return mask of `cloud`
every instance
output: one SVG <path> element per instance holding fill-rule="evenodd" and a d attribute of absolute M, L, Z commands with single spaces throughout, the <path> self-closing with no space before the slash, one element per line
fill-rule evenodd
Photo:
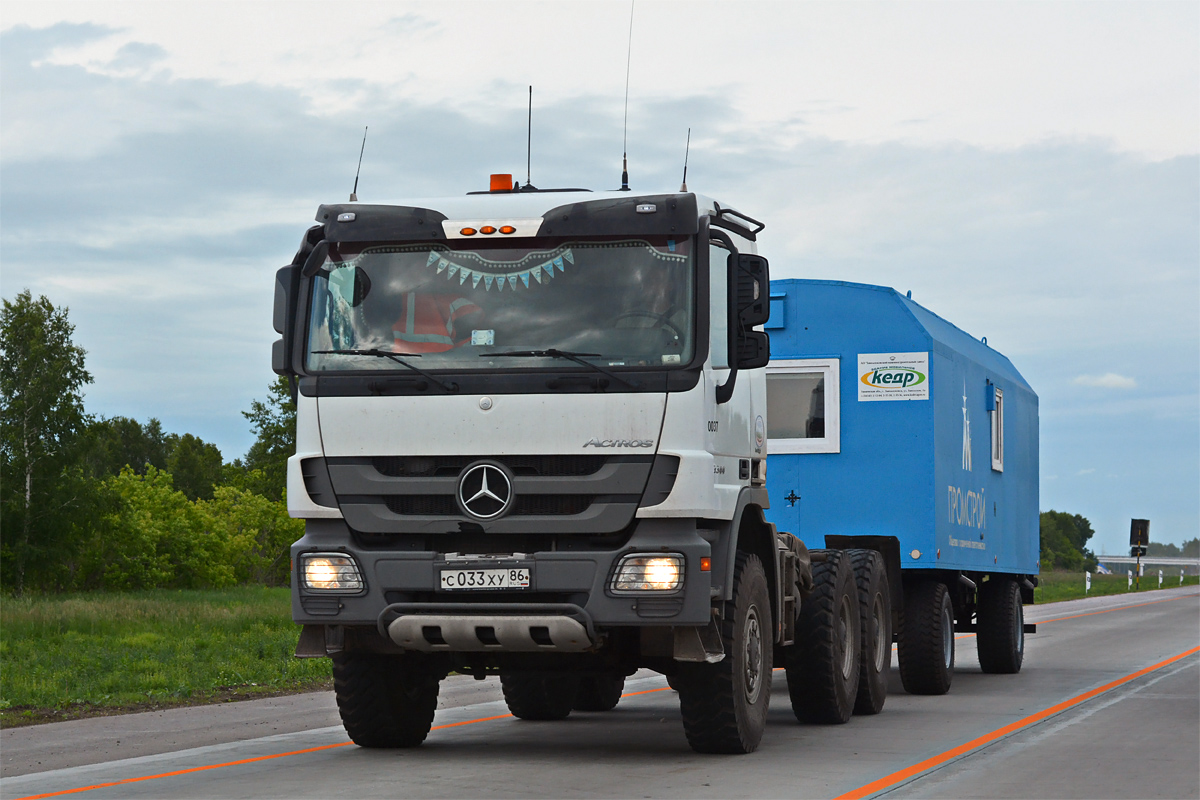
<path fill-rule="evenodd" d="M 1085 468 L 1087 469 L 1082 469 L 1077 472 L 1077 475 L 1080 476 L 1088 475 L 1096 472 L 1096 468 Z"/>
<path fill-rule="evenodd" d="M 1136 379 L 1110 372 L 1102 375 L 1080 375 L 1074 378 L 1072 383 L 1076 385 L 1095 388 L 1128 389 L 1136 388 L 1137 384 Z"/>

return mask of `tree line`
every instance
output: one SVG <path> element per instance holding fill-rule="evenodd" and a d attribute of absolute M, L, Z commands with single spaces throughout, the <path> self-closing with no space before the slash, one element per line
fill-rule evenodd
<path fill-rule="evenodd" d="M 165 432 L 157 418 L 143 423 L 121 416 L 102 418 L 86 413 L 82 389 L 93 380 L 86 368 L 86 352 L 74 342 L 68 310 L 26 290 L 3 303 L 0 322 L 0 588 L 6 593 L 218 587 L 247 583 L 285 585 L 289 577 L 288 547 L 303 533 L 303 522 L 288 517 L 285 504 L 286 459 L 294 450 L 295 411 L 285 380 L 272 382 L 265 400 L 255 400 L 245 415 L 256 438 L 246 457 L 226 463 L 217 447 L 193 435 Z"/>

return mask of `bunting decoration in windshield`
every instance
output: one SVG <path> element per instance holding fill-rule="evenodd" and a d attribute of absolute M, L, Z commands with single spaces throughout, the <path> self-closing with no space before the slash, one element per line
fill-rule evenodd
<path fill-rule="evenodd" d="M 452 281 L 456 278 L 461 286 L 469 279 L 475 289 L 482 280 L 486 291 L 490 291 L 494 285 L 499 292 L 507 286 L 514 291 L 519 283 L 526 288 L 530 288 L 531 280 L 541 284 L 554 276 L 556 268 L 560 274 L 565 272 L 567 265 L 575 264 L 575 257 L 570 247 L 564 247 L 549 254 L 543 253 L 531 254 L 517 264 L 527 262 L 532 258 L 539 257 L 545 260 L 523 269 L 512 270 L 511 266 L 490 261 L 470 252 L 457 252 L 453 253 L 429 251 L 427 266 L 436 266 L 437 275 L 445 274 L 448 280 Z M 470 268 L 454 262 L 450 258 L 465 260 L 463 256 L 480 262 L 510 268 L 502 272 Z"/>

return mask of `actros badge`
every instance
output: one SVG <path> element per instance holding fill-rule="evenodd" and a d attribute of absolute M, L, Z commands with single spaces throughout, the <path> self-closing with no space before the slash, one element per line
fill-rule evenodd
<path fill-rule="evenodd" d="M 506 471 L 498 464 L 490 462 L 481 462 L 468 467 L 462 474 L 459 481 L 457 496 L 460 507 L 469 515 L 478 519 L 493 519 L 507 511 L 513 499 L 512 482 Z"/>

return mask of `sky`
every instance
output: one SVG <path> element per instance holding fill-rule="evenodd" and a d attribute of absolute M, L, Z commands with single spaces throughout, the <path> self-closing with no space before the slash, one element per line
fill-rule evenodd
<path fill-rule="evenodd" d="M 364 127 L 370 126 L 357 196 L 366 203 L 482 190 L 491 172 L 525 173 L 528 87 L 533 87 L 532 178 L 536 185 L 616 189 L 624 140 L 635 192 L 676 191 L 690 127 L 688 185 L 768 223 L 759 243 L 775 277 L 837 279 L 893 286 L 1008 356 L 1041 397 L 1041 508 L 1083 514 L 1094 525 L 1096 552 L 1124 551 L 1131 518 L 1150 518 L 1152 541 L 1180 542 L 1200 535 L 1200 2 L 635 2 L 610 2 L 34 2 L 0 1 L 0 295 L 9 300 L 25 288 L 68 307 L 95 382 L 85 390 L 90 413 L 160 419 L 168 431 L 196 433 L 233 460 L 253 442 L 243 411 L 267 394 L 274 271 L 290 260 L 319 203 L 345 201 L 352 186 Z"/>

